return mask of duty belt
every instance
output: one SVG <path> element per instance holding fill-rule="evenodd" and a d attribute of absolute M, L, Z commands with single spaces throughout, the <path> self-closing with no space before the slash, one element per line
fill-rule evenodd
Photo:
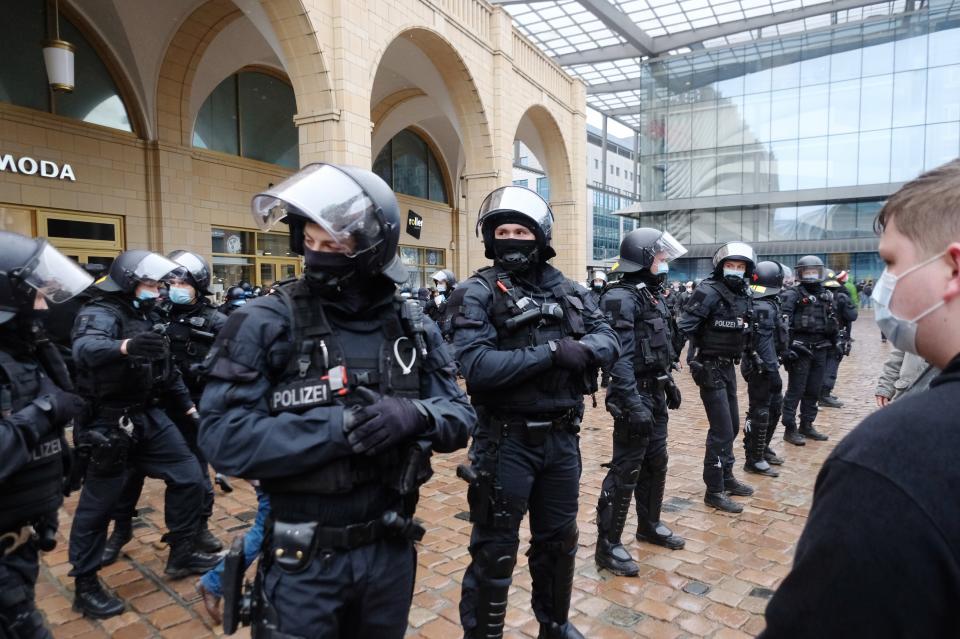
<path fill-rule="evenodd" d="M 579 424 L 577 420 L 577 409 L 572 408 L 561 413 L 546 413 L 517 415 L 506 417 L 491 415 L 489 421 L 489 428 L 492 435 L 497 438 L 501 437 L 518 436 L 525 440 L 529 445 L 542 445 L 548 433 L 553 430 L 575 434 L 579 432 Z"/>
<path fill-rule="evenodd" d="M 708 362 L 715 362 L 723 364 L 729 364 L 734 365 L 739 363 L 741 357 L 727 356 L 715 356 L 701 355 L 698 359 L 701 363 Z"/>
<path fill-rule="evenodd" d="M 636 378 L 636 383 L 639 388 L 648 391 L 658 391 L 663 389 L 670 379 L 667 373 L 653 377 L 640 377 Z"/>

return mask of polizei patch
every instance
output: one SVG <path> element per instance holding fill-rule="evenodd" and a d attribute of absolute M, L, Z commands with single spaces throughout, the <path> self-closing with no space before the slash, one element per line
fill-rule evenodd
<path fill-rule="evenodd" d="M 276 413 L 294 410 L 306 409 L 329 404 L 331 400 L 331 391 L 328 381 L 313 379 L 294 383 L 273 390 L 269 402 L 271 412 Z"/>
<path fill-rule="evenodd" d="M 714 319 L 713 324 L 713 328 L 723 330 L 735 330 L 743 328 L 743 321 L 740 317 L 733 319 Z"/>

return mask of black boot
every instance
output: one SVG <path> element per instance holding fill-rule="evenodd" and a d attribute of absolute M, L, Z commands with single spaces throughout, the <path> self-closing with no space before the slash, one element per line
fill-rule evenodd
<path fill-rule="evenodd" d="M 845 404 L 835 396 L 827 394 L 820 397 L 817 404 L 821 407 L 832 408 L 842 408 Z"/>
<path fill-rule="evenodd" d="M 785 430 L 783 438 L 784 441 L 796 446 L 805 446 L 805 439 L 797 430 L 796 426 L 786 425 L 785 423 Z"/>
<path fill-rule="evenodd" d="M 707 505 L 729 513 L 741 513 L 743 509 L 742 505 L 731 500 L 725 492 L 714 493 L 708 492 L 705 493 L 704 502 Z"/>
<path fill-rule="evenodd" d="M 212 533 L 208 527 L 208 522 L 204 519 L 201 523 L 199 531 L 194 540 L 194 545 L 197 551 L 207 553 L 217 553 L 223 550 L 223 545 Z"/>
<path fill-rule="evenodd" d="M 747 460 L 744 465 L 744 471 L 754 474 L 775 478 L 779 476 L 779 474 L 776 470 L 772 469 L 769 462 L 765 459 L 756 462 Z"/>
<path fill-rule="evenodd" d="M 748 414 L 745 424 L 745 432 L 744 443 L 746 456 L 745 471 L 751 473 L 771 477 L 778 477 L 779 473 L 771 469 L 769 464 L 764 457 L 767 440 L 767 432 L 769 425 L 769 412 L 763 409 Z"/>
<path fill-rule="evenodd" d="M 764 458 L 769 464 L 774 465 L 783 465 L 784 459 L 780 457 L 768 446 L 764 452 Z"/>
<path fill-rule="evenodd" d="M 578 631 L 569 621 L 559 625 L 555 622 L 546 623 L 541 623 L 538 635 L 538 639 L 585 639 L 583 634 Z"/>
<path fill-rule="evenodd" d="M 220 560 L 219 556 L 199 551 L 194 546 L 192 539 L 182 536 L 176 539 L 168 537 L 170 548 L 165 574 L 172 579 L 177 579 L 192 575 L 201 575 L 217 565 Z"/>
<path fill-rule="evenodd" d="M 602 537 L 598 537 L 595 555 L 595 562 L 598 568 L 607 570 L 613 574 L 619 576 L 636 577 L 639 572 L 639 568 L 623 545 L 619 543 L 614 544 Z"/>
<path fill-rule="evenodd" d="M 754 489 L 750 486 L 739 481 L 731 475 L 724 478 L 724 487 L 726 492 L 734 496 L 752 496 L 754 493 Z"/>
<path fill-rule="evenodd" d="M 85 575 L 77 576 L 75 580 L 75 597 L 73 605 L 73 610 L 81 613 L 86 617 L 98 619 L 104 619 L 121 614 L 125 611 L 125 605 L 123 601 L 106 591 L 100 583 L 96 573 Z"/>
<path fill-rule="evenodd" d="M 636 540 L 665 547 L 671 550 L 679 550 L 685 548 L 685 540 L 678 535 L 674 534 L 672 530 L 662 522 L 640 522 L 638 528 L 636 535 Z"/>
<path fill-rule="evenodd" d="M 118 558 L 122 549 L 132 538 L 132 523 L 130 519 L 119 519 L 114 522 L 114 528 L 105 545 L 101 561 L 101 566 L 108 566 L 114 563 Z"/>
<path fill-rule="evenodd" d="M 621 542 L 621 538 L 628 512 L 630 501 L 635 489 L 639 470 L 625 472 L 613 465 L 606 465 L 610 470 L 604 481 L 605 486 L 602 490 L 597 509 L 598 539 L 595 552 L 595 562 L 598 568 L 606 569 L 618 576 L 636 576 L 639 572 L 639 568 Z"/>
<path fill-rule="evenodd" d="M 817 441 L 825 441 L 829 439 L 828 435 L 823 434 L 818 431 L 810 424 L 801 423 L 799 431 L 803 437 Z"/>

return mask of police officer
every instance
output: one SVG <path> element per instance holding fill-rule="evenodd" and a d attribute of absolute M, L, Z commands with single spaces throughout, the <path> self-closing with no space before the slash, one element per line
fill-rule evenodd
<path fill-rule="evenodd" d="M 748 496 L 753 495 L 753 488 L 737 480 L 733 474 L 734 457 L 733 443 L 739 430 L 739 417 L 735 364 L 739 362 L 751 339 L 751 300 L 747 282 L 752 276 L 757 261 L 752 247 L 742 242 L 731 242 L 719 248 L 713 258 L 714 271 L 711 276 L 702 280 L 684 307 L 678 326 L 691 343 L 688 358 L 690 371 L 699 389 L 709 423 L 704 462 L 703 478 L 706 485 L 705 503 L 726 512 L 737 513 L 742 512 L 742 505 L 730 499 L 729 495 Z"/>
<path fill-rule="evenodd" d="M 305 275 L 233 314 L 219 334 L 208 362 L 209 376 L 201 404 L 203 420 L 199 444 L 215 468 L 240 477 L 258 479 L 273 508 L 258 574 L 253 636 L 295 638 L 371 637 L 402 638 L 406 630 L 417 561 L 413 542 L 424 533 L 413 517 L 419 486 L 429 475 L 429 451 L 451 452 L 465 446 L 475 414 L 456 382 L 453 360 L 434 323 L 425 319 L 416 300 L 398 300 L 395 286 L 408 278 L 397 254 L 400 218 L 395 196 L 380 178 L 370 171 L 327 164 L 312 164 L 252 201 L 257 225 L 266 231 L 282 219 L 289 225 L 291 250 L 305 257 Z M 225 593 L 224 608 L 235 609 L 237 602 Z"/>
<path fill-rule="evenodd" d="M 427 309 L 428 316 L 435 321 L 438 325 L 442 325 L 443 319 L 446 315 L 447 303 L 457 286 L 457 281 L 453 272 L 449 270 L 441 270 L 434 273 L 431 277 L 436 293 Z"/>
<path fill-rule="evenodd" d="M 500 638 L 519 544 L 519 527 L 526 511 L 530 511 L 531 546 L 528 554 L 532 585 L 532 604 L 543 638 L 582 638 L 568 618 L 578 534 L 576 521 L 581 467 L 577 435 L 583 411 L 583 395 L 596 388 L 597 365 L 610 365 L 618 352 L 618 341 L 585 290 L 545 262 L 556 254 L 551 246 L 553 215 L 548 204 L 535 192 L 519 186 L 505 186 L 492 191 L 481 204 L 476 234 L 482 235 L 486 256 L 495 262 L 463 283 L 450 301 L 456 354 L 479 420 L 472 442 L 471 467 L 461 467 L 459 473 L 471 483 L 468 493 L 473 528 L 470 547 L 471 561 L 463 578 L 460 614 L 466 637 Z"/>
<path fill-rule="evenodd" d="M 783 461 L 770 450 L 769 443 L 782 409 L 782 383 L 779 370 L 781 358 L 788 348 L 788 328 L 782 316 L 778 295 L 782 289 L 784 272 L 780 264 L 772 261 L 763 261 L 757 264 L 750 286 L 753 294 L 754 347 L 749 356 L 741 360 L 741 373 L 747 384 L 749 406 L 744 426 L 745 472 L 772 477 L 780 476 L 770 465 L 781 465 Z"/>
<path fill-rule="evenodd" d="M 80 393 L 93 403 L 92 417 L 78 436 L 78 447 L 89 455 L 89 465 L 70 533 L 69 559 L 73 567 L 70 573 L 76 580 L 74 609 L 94 618 L 106 618 L 123 612 L 124 603 L 104 590 L 96 577 L 102 561 L 109 518 L 122 492 L 127 470 L 163 479 L 167 483 L 165 516 L 170 550 L 165 573 L 174 578 L 203 572 L 217 563 L 217 557 L 194 550 L 194 539 L 202 506 L 204 488 L 199 465 L 165 410 L 179 419 L 197 419 L 196 410 L 180 374 L 170 356 L 168 339 L 156 330 L 160 320 L 155 309 L 161 280 L 179 266 L 165 257 L 143 250 L 129 250 L 116 257 L 107 276 L 96 283 L 105 295 L 83 307 L 73 329 L 73 351 Z"/>
<path fill-rule="evenodd" d="M 590 287 L 589 292 L 593 301 L 599 305 L 600 296 L 608 282 L 607 274 L 602 270 L 593 270 L 593 277 L 590 283 Z"/>
<path fill-rule="evenodd" d="M 845 405 L 833 393 L 837 381 L 838 369 L 843 358 L 850 353 L 852 324 L 858 317 L 857 305 L 852 300 L 846 287 L 842 284 L 834 271 L 828 269 L 824 287 L 830 290 L 835 297 L 836 310 L 840 324 L 834 347 L 826 349 L 826 362 L 823 383 L 818 403 L 820 407 L 841 408 Z"/>
<path fill-rule="evenodd" d="M 599 306 L 620 339 L 621 349 L 618 358 L 611 368 L 612 383 L 607 393 L 606 406 L 614 418 L 613 456 L 603 483 L 597 509 L 598 538 L 595 559 L 598 566 L 618 575 L 636 576 L 640 569 L 620 542 L 632 496 L 636 498 L 638 518 L 637 539 L 673 549 L 683 549 L 685 542 L 659 520 L 666 481 L 668 408 L 679 408 L 680 394 L 670 375 L 679 353 L 674 344 L 676 326 L 661 293 L 661 286 L 668 270 L 668 262 L 688 252 L 669 233 L 650 228 L 639 228 L 626 235 L 620 244 L 620 255 L 612 270 L 624 275 L 605 290 Z"/>
<path fill-rule="evenodd" d="M 221 314 L 228 316 L 240 307 L 247 303 L 247 295 L 243 288 L 239 286 L 233 286 L 228 289 L 225 297 L 225 301 L 218 309 Z"/>
<path fill-rule="evenodd" d="M 39 566 L 38 551 L 51 551 L 56 544 L 57 512 L 63 500 L 61 489 L 67 447 L 62 428 L 84 411 L 85 401 L 73 393 L 67 369 L 58 351 L 43 331 L 41 321 L 51 305 L 64 302 L 86 289 L 93 279 L 44 240 L 0 231 L 0 456 L 4 462 L 0 463 L 0 637 L 7 639 L 50 639 L 34 601 Z"/>
<path fill-rule="evenodd" d="M 791 328 L 791 343 L 786 366 L 789 373 L 788 387 L 785 395 L 782 420 L 785 428 L 784 441 L 799 446 L 805 445 L 805 438 L 821 441 L 827 440 L 828 436 L 818 431 L 812 426 L 817 414 L 828 350 L 834 348 L 839 329 L 835 295 L 823 286 L 827 270 L 819 257 L 808 255 L 799 259 L 795 271 L 798 284 L 781 292 L 782 306 L 784 315 Z M 800 421 L 799 432 L 797 426 L 797 410 L 799 404 Z"/>
<path fill-rule="evenodd" d="M 172 356 L 190 393 L 193 404 L 198 406 L 204 383 L 201 365 L 211 347 L 216 334 L 227 320 L 208 300 L 211 271 L 205 259 L 195 253 L 179 250 L 167 256 L 180 267 L 166 278 L 168 289 L 168 303 L 160 309 L 167 326 L 166 330 Z M 197 458 L 201 471 L 205 492 L 195 545 L 201 551 L 211 553 L 219 552 L 223 546 L 209 530 L 208 521 L 212 513 L 214 496 L 206 461 L 196 443 L 197 437 L 195 420 L 187 417 L 180 419 L 175 410 L 170 412 L 188 446 Z M 130 473 L 114 514 L 114 527 L 105 547 L 101 565 L 107 566 L 115 562 L 124 546 L 132 537 L 132 519 L 136 513 L 136 505 L 143 488 L 144 474 Z"/>

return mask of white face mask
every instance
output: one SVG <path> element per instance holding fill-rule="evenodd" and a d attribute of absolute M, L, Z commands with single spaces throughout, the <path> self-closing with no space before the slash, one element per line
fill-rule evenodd
<path fill-rule="evenodd" d="M 883 333 L 895 347 L 906 352 L 917 354 L 916 338 L 919 321 L 945 304 L 945 300 L 941 300 L 928 308 L 912 319 L 906 319 L 898 317 L 891 312 L 890 308 L 897 283 L 911 273 L 939 259 L 946 252 L 942 252 L 906 270 L 898 276 L 891 274 L 885 269 L 876 283 L 871 298 L 876 305 L 875 321 Z"/>

